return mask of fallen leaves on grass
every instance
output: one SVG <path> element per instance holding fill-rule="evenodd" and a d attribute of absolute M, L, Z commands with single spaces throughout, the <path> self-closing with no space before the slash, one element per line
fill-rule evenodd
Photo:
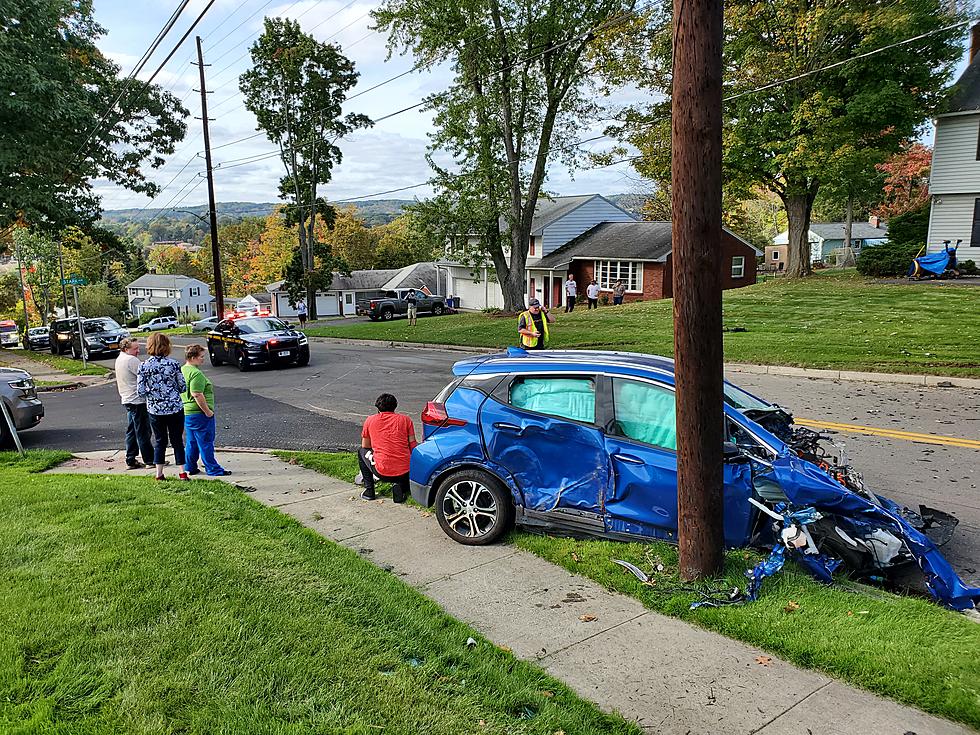
<path fill-rule="evenodd" d="M 783 611 L 787 613 L 791 613 L 794 612 L 800 608 L 800 604 L 792 600 L 791 600 L 784 606 Z"/>

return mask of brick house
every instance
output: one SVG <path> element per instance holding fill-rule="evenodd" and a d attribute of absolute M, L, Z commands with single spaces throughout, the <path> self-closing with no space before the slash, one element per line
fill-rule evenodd
<path fill-rule="evenodd" d="M 613 284 L 620 278 L 627 286 L 625 301 L 651 300 L 672 297 L 672 230 L 670 222 L 607 222 L 595 226 L 528 267 L 529 293 L 544 296 L 540 284 L 547 283 L 550 289 L 544 301 L 556 306 L 563 302 L 562 283 L 568 273 L 572 273 L 578 285 L 579 301 L 584 301 L 585 286 L 595 277 L 604 294 L 610 298 Z M 722 289 L 738 288 L 756 283 L 757 258 L 762 252 L 725 228 L 722 237 Z"/>

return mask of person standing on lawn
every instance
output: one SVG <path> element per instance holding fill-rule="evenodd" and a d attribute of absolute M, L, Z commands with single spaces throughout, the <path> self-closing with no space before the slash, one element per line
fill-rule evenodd
<path fill-rule="evenodd" d="M 574 311 L 577 293 L 577 283 L 574 278 L 572 273 L 568 273 L 568 277 L 564 284 L 564 288 L 566 296 L 565 309 L 565 314 Z"/>
<path fill-rule="evenodd" d="M 407 306 L 407 317 L 410 325 L 414 327 L 417 323 L 417 308 L 418 298 L 416 293 L 413 289 L 406 294 L 405 299 Z"/>
<path fill-rule="evenodd" d="M 528 301 L 528 309 L 520 315 L 518 323 L 518 334 L 522 348 L 527 350 L 544 349 L 550 340 L 549 323 L 553 323 L 555 319 L 548 311 L 542 307 L 539 299 L 533 298 Z"/>
<path fill-rule="evenodd" d="M 613 292 L 613 305 L 621 305 L 623 302 L 626 290 L 626 286 L 621 280 L 617 280 L 614 285 L 612 290 Z"/>
<path fill-rule="evenodd" d="M 169 357 L 172 349 L 170 339 L 164 334 L 155 331 L 147 340 L 147 352 L 151 357 L 139 367 L 137 378 L 137 394 L 145 398 L 155 440 L 154 459 L 157 480 L 164 480 L 165 457 L 168 441 L 173 448 L 175 463 L 180 467 L 178 479 L 189 480 L 182 466 L 185 462 L 183 433 L 184 425 L 183 403 L 181 395 L 187 388 L 178 362 Z"/>
<path fill-rule="evenodd" d="M 600 292 L 600 288 L 596 280 L 594 278 L 587 287 L 588 310 L 597 309 L 598 305 L 598 300 Z"/>
<path fill-rule="evenodd" d="M 375 479 L 392 483 L 392 494 L 394 503 L 405 503 L 409 494 L 409 471 L 411 451 L 417 444 L 412 420 L 407 415 L 396 413 L 397 401 L 393 395 L 385 393 L 378 397 L 375 404 L 378 413 L 368 418 L 363 425 L 361 447 L 358 453 L 358 461 L 365 489 L 361 495 L 362 500 L 375 500 Z"/>
<path fill-rule="evenodd" d="M 305 327 L 308 316 L 308 308 L 305 300 L 301 298 L 296 304 L 296 309 L 301 329 Z"/>
<path fill-rule="evenodd" d="M 137 393 L 137 376 L 141 363 L 139 359 L 139 343 L 137 339 L 129 337 L 120 341 L 120 351 L 114 366 L 118 391 L 122 404 L 127 412 L 127 425 L 125 437 L 126 447 L 126 464 L 128 469 L 139 469 L 153 463 L 153 446 L 150 427 L 150 421 L 145 398 Z M 137 457 L 143 458 L 141 463 Z"/>
<path fill-rule="evenodd" d="M 214 412 L 214 392 L 212 383 L 200 368 L 204 361 L 206 350 L 202 345 L 190 345 L 185 350 L 185 363 L 181 370 L 187 389 L 182 395 L 186 436 L 185 459 L 185 470 L 189 476 L 199 474 L 197 463 L 200 458 L 207 476 L 226 476 L 232 474 L 218 463 L 214 454 L 214 445 L 216 433 L 216 424 Z"/>

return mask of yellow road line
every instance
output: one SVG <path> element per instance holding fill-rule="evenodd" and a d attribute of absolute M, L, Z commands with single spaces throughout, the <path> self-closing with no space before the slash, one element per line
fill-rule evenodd
<path fill-rule="evenodd" d="M 980 450 L 980 441 L 955 437 L 951 437 L 902 431 L 898 430 L 863 426 L 857 425 L 808 419 L 794 418 L 794 422 L 800 425 L 817 429 L 824 429 L 864 435 L 879 436 L 885 438 L 897 439 L 930 444 L 966 448 Z"/>

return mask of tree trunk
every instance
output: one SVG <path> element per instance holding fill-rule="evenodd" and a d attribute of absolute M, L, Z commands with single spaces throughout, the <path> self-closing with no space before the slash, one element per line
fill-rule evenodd
<path fill-rule="evenodd" d="M 816 193 L 815 187 L 812 193 L 786 195 L 781 197 L 787 214 L 788 224 L 788 265 L 786 275 L 790 277 L 805 277 L 812 274 L 810 245 L 808 234 L 813 203 Z"/>
<path fill-rule="evenodd" d="M 847 199 L 844 238 L 844 251 L 842 261 L 838 265 L 847 266 L 853 263 L 852 251 L 852 234 L 853 212 L 853 197 L 849 191 Z"/>

